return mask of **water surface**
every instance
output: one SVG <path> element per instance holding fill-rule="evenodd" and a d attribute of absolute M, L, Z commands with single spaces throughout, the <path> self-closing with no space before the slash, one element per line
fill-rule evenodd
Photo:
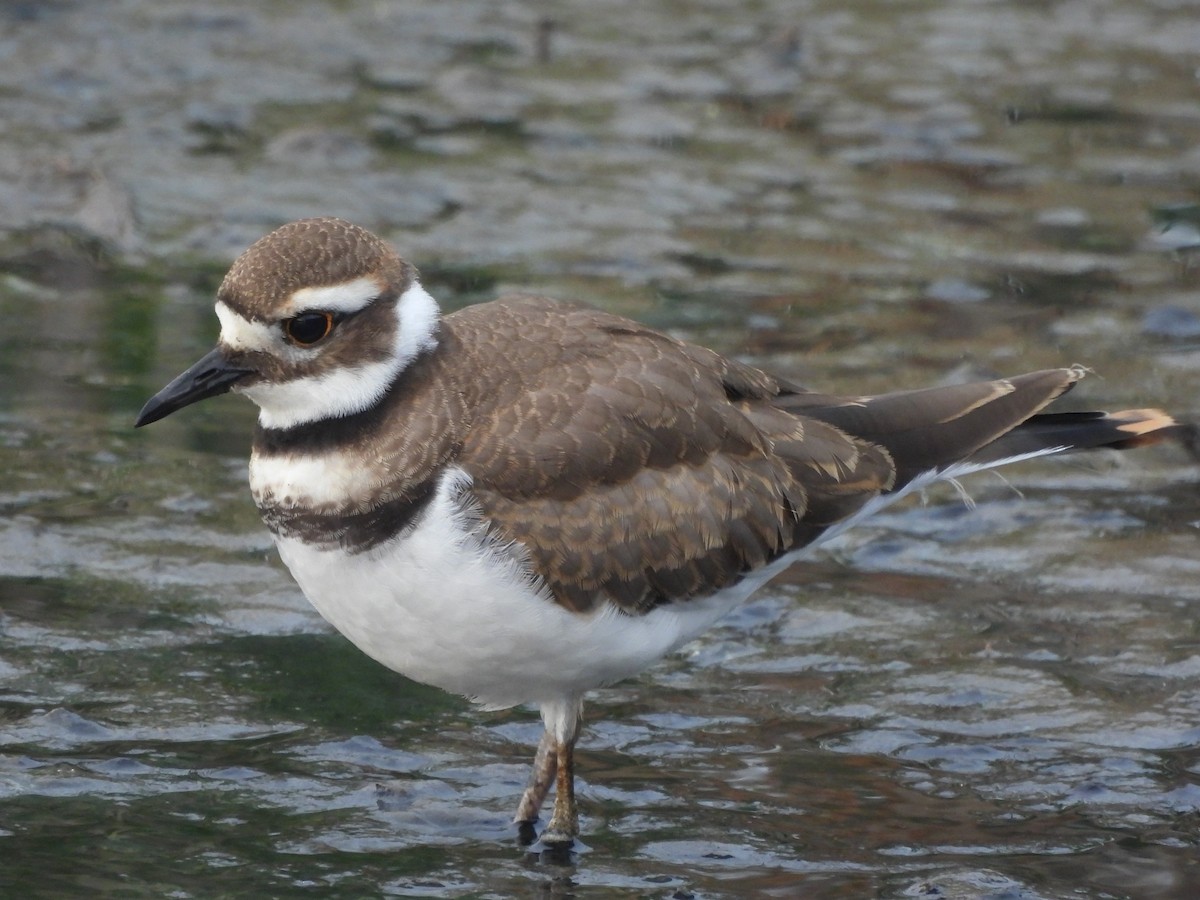
<path fill-rule="evenodd" d="M 1069 403 L 1196 412 L 1200 147 L 1195 9 L 1183 3 L 606 3 L 87 3 L 62 0 L 0 10 L 5 228 L 0 245 L 0 375 L 0 893 L 16 897 L 409 896 L 1190 898 L 1200 882 L 1200 559 L 1196 463 L 1180 448 L 1061 460 L 967 482 L 973 509 L 950 487 L 888 514 L 775 584 L 702 639 L 635 680 L 595 693 L 578 759 L 586 848 L 566 864 L 522 851 L 508 822 L 540 729 L 533 712 L 485 713 L 384 671 L 327 630 L 281 569 L 249 500 L 244 471 L 253 411 L 236 397 L 215 400 L 139 433 L 129 426 L 143 399 L 212 344 L 211 292 L 234 254 L 272 226 L 299 215 L 344 214 L 394 239 L 447 308 L 528 287 L 610 308 L 818 386 L 864 392 L 1081 362 L 1095 369 Z"/>

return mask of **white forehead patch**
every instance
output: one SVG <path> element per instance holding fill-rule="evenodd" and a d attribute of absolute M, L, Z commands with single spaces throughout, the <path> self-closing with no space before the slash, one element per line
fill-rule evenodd
<path fill-rule="evenodd" d="M 215 311 L 221 326 L 220 343 L 232 350 L 277 350 L 281 343 L 278 334 L 267 324 L 246 319 L 221 301 L 215 303 Z"/>
<path fill-rule="evenodd" d="M 282 314 L 284 318 L 306 311 L 314 310 L 350 313 L 356 312 L 364 308 L 381 293 L 384 287 L 375 276 L 363 276 L 344 283 L 318 287 L 307 287 L 299 289 L 292 294 Z"/>

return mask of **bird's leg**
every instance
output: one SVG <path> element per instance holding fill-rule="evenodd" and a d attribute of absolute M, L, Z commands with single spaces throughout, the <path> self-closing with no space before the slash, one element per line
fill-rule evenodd
<path fill-rule="evenodd" d="M 542 713 L 549 739 L 548 754 L 554 758 L 553 768 L 556 778 L 556 787 L 554 807 L 550 821 L 540 837 L 543 844 L 568 848 L 579 833 L 577 808 L 575 799 L 573 749 L 578 736 L 582 710 L 582 702 L 575 698 L 563 703 L 543 704 Z"/>
<path fill-rule="evenodd" d="M 542 735 L 538 746 L 529 780 L 520 800 L 514 820 L 518 825 L 530 825 L 537 821 L 539 812 L 552 783 L 554 783 L 557 765 L 557 755 L 554 751 L 554 738 L 547 729 Z"/>
<path fill-rule="evenodd" d="M 541 837 L 543 843 L 549 845 L 570 846 L 578 834 L 578 814 L 574 791 L 574 768 L 573 757 L 574 739 L 567 743 L 556 744 L 554 749 L 557 757 L 557 771 L 555 801 L 551 819 Z"/>

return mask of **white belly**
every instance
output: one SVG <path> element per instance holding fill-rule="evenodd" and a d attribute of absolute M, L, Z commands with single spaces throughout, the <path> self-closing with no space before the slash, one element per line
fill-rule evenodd
<path fill-rule="evenodd" d="M 411 533 L 363 554 L 317 550 L 296 539 L 276 538 L 280 554 L 312 604 L 333 626 L 372 658 L 412 679 L 469 697 L 493 709 L 524 703 L 543 703 L 578 697 L 588 689 L 635 674 L 707 628 L 752 591 L 760 579 L 714 596 L 660 608 L 641 616 L 628 616 L 609 604 L 587 615 L 566 611 L 544 593 L 538 593 L 518 556 L 486 540 L 455 498 L 466 479 L 458 473 L 442 480 L 434 500 Z"/>
<path fill-rule="evenodd" d="M 983 464 L 963 463 L 921 475 L 897 492 L 876 496 L 852 516 L 827 530 L 820 539 L 754 572 L 738 584 L 709 597 L 671 604 L 639 616 L 626 615 L 607 603 L 591 614 L 570 613 L 538 590 L 518 554 L 481 536 L 477 521 L 463 511 L 459 496 L 470 480 L 462 471 L 449 473 L 439 485 L 436 496 L 411 533 L 362 554 L 317 550 L 297 539 L 275 538 L 282 557 L 312 604 L 338 630 L 371 657 L 414 680 L 467 696 L 492 709 L 526 703 L 553 704 L 578 698 L 589 689 L 635 674 L 703 631 L 777 573 L 857 523 L 934 482 L 1057 451 L 1053 449 Z"/>

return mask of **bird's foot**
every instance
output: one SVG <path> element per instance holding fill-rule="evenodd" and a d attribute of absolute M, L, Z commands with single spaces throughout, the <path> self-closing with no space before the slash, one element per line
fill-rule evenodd
<path fill-rule="evenodd" d="M 519 844 L 523 847 L 528 847 L 534 844 L 538 838 L 535 821 L 521 820 L 513 820 L 517 827 Z"/>
<path fill-rule="evenodd" d="M 539 837 L 542 843 L 548 847 L 556 849 L 567 849 L 574 845 L 578 830 L 577 826 L 570 828 L 559 825 L 558 826 L 553 819 Z"/>

